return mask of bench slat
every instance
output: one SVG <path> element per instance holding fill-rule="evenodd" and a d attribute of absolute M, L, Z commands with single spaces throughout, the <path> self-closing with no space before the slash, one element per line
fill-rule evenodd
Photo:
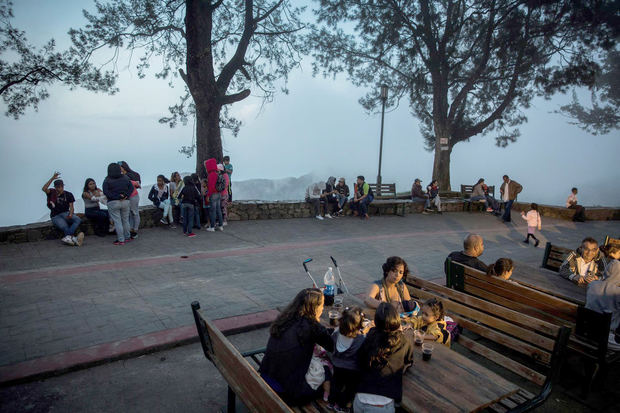
<path fill-rule="evenodd" d="M 545 381 L 545 376 L 487 347 L 465 336 L 461 335 L 459 338 L 458 343 L 472 351 L 485 357 L 523 377 L 542 387 Z"/>

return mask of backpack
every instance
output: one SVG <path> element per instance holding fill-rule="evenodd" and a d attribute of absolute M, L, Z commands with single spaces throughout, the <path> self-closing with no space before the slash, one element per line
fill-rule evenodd
<path fill-rule="evenodd" d="M 224 178 L 223 175 L 218 175 L 215 185 L 215 188 L 217 192 L 221 192 L 225 190 L 226 186 L 226 183 Z"/>

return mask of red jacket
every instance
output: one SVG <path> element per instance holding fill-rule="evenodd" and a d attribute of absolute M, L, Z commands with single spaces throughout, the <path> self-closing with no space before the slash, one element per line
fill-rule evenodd
<path fill-rule="evenodd" d="M 204 164 L 208 175 L 207 174 L 208 186 L 208 190 L 207 197 L 209 197 L 213 194 L 218 192 L 215 188 L 218 175 L 217 168 L 217 162 L 215 158 L 211 158 L 206 160 Z"/>

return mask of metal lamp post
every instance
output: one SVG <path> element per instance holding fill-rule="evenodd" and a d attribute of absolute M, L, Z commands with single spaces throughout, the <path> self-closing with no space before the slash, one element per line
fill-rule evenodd
<path fill-rule="evenodd" d="M 381 90 L 380 97 L 382 101 L 382 113 L 381 120 L 380 141 L 379 164 L 378 168 L 377 185 L 377 195 L 381 196 L 381 181 L 382 183 L 381 175 L 382 155 L 383 137 L 384 121 L 385 107 L 388 96 L 388 86 L 385 84 L 381 86 Z"/>

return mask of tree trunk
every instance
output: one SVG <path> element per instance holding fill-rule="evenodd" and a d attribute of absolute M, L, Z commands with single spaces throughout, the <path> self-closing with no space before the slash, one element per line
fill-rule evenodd
<path fill-rule="evenodd" d="M 452 148 L 452 146 L 448 145 L 443 145 L 448 150 L 441 150 L 442 145 L 437 144 L 435 146 L 435 153 L 432 178 L 438 180 L 438 184 L 441 191 L 451 191 L 450 178 L 450 159 Z M 439 140 L 438 136 L 436 139 Z"/>
<path fill-rule="evenodd" d="M 209 106 L 205 107 L 196 105 L 196 170 L 199 176 L 206 177 L 206 172 L 204 166 L 204 161 L 210 158 L 215 158 L 218 162 L 222 161 L 223 156 L 220 125 L 220 106 Z"/>

